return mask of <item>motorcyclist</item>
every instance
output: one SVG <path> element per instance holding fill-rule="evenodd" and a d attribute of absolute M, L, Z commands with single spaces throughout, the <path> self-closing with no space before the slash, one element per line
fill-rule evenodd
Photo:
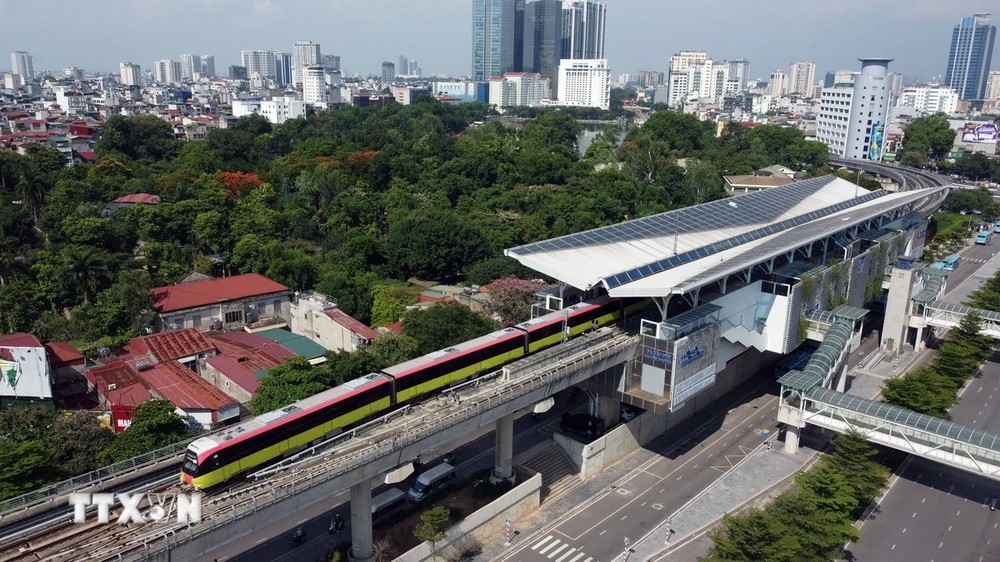
<path fill-rule="evenodd" d="M 297 541 L 303 537 L 304 533 L 301 526 L 299 526 L 296 531 L 294 537 Z"/>

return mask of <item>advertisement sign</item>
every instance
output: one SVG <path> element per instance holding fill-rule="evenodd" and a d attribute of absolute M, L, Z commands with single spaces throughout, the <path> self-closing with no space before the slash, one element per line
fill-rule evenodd
<path fill-rule="evenodd" d="M 878 160 L 880 159 L 883 147 L 884 133 L 885 125 L 882 123 L 876 123 L 872 129 L 868 158 L 870 160 Z"/>
<path fill-rule="evenodd" d="M 996 125 L 992 123 L 970 123 L 966 122 L 964 126 L 962 134 L 962 143 L 989 143 L 996 142 L 998 137 L 998 129 Z"/>
<path fill-rule="evenodd" d="M 112 428 L 116 433 L 120 433 L 126 430 L 130 426 L 133 415 L 133 408 L 130 406 L 117 406 L 113 405 L 111 408 Z"/>

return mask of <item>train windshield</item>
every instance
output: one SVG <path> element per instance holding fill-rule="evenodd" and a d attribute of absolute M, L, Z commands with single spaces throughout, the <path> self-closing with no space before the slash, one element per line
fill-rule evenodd
<path fill-rule="evenodd" d="M 183 466 L 183 471 L 190 475 L 196 475 L 197 471 L 197 454 L 189 449 L 185 455 Z"/>

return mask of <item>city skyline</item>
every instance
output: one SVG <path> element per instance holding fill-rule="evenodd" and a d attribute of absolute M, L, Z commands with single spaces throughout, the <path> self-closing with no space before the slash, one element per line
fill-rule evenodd
<path fill-rule="evenodd" d="M 183 18 L 183 4 L 194 4 L 194 0 L 181 0 L 168 4 L 157 0 L 141 3 L 110 0 L 100 15 L 76 3 L 60 7 L 61 18 L 53 20 L 44 40 L 30 31 L 31 26 L 10 26 L 0 40 L 2 52 L 26 51 L 32 54 L 36 71 L 77 66 L 91 72 L 116 72 L 121 61 L 138 61 L 147 70 L 155 60 L 178 60 L 182 53 L 207 53 L 215 55 L 217 69 L 240 63 L 241 50 L 291 51 L 296 41 L 311 40 L 324 46 L 322 50 L 343 56 L 347 74 L 377 75 L 384 60 L 394 60 L 402 53 L 423 62 L 424 74 L 470 75 L 472 70 L 472 0 L 435 0 L 431 10 L 426 1 L 370 0 L 362 6 L 341 0 L 302 0 L 293 4 L 280 4 L 271 0 L 214 0 L 198 4 L 200 18 Z M 750 41 L 758 33 L 755 27 L 727 24 L 714 26 L 720 33 L 705 33 L 704 14 L 723 8 L 730 22 L 749 21 L 745 16 L 760 16 L 761 7 L 708 0 L 697 7 L 677 8 L 641 0 L 608 0 L 607 55 L 614 74 L 645 69 L 666 70 L 670 54 L 682 50 L 707 50 L 717 58 L 749 59 L 753 77 L 766 77 L 772 68 L 786 68 L 790 59 L 816 61 L 818 76 L 839 68 L 851 68 L 858 57 L 881 55 L 895 57 L 894 67 L 903 74 L 924 79 L 945 74 L 952 27 L 962 17 L 985 8 L 979 2 L 961 1 L 945 5 L 925 0 L 906 2 L 904 11 L 892 11 L 892 5 L 904 6 L 903 0 L 888 0 L 874 8 L 859 0 L 843 0 L 844 9 L 826 15 L 818 5 L 774 6 L 787 21 L 804 18 L 812 25 L 790 25 L 785 31 L 786 41 Z M 0 16 L 8 21 L 30 20 L 38 13 L 38 5 L 0 1 Z M 116 33 L 97 34 L 82 51 L 70 28 L 115 25 Z M 363 49 L 364 37 L 378 31 L 383 38 L 381 49 Z M 836 42 L 814 42 L 815 34 L 827 30 L 838 37 Z M 189 29 L 183 42 L 176 41 L 178 25 Z M 341 24 L 331 29 L 330 17 Z M 845 44 L 859 45 L 856 49 L 844 49 Z M 887 32 L 887 28 L 902 30 L 906 33 Z M 304 10 L 313 15 L 302 19 Z M 643 18 L 633 17 L 642 9 Z"/>

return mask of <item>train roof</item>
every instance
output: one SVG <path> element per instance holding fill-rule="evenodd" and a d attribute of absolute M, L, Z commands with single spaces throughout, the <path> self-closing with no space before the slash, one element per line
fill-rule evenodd
<path fill-rule="evenodd" d="M 385 368 L 382 372 L 394 376 L 401 375 L 416 368 L 424 366 L 486 345 L 501 340 L 522 336 L 523 332 L 513 327 L 509 327 L 480 337 L 457 344 L 443 350 L 439 350 L 397 365 Z"/>
<path fill-rule="evenodd" d="M 226 428 L 220 431 L 194 441 L 189 447 L 199 453 L 217 445 L 223 444 L 230 440 L 247 434 L 253 431 L 267 426 L 275 422 L 356 391 L 388 382 L 385 378 L 377 374 L 370 374 L 347 382 L 341 385 L 321 392 L 280 409 L 269 412 Z"/>
<path fill-rule="evenodd" d="M 568 313 L 571 317 L 594 306 L 599 306 L 607 303 L 615 299 L 604 294 L 603 296 L 566 307 L 561 310 L 552 312 L 548 314 L 517 324 L 516 327 L 525 330 L 529 330 L 535 327 L 549 324 L 555 321 L 561 321 Z"/>

